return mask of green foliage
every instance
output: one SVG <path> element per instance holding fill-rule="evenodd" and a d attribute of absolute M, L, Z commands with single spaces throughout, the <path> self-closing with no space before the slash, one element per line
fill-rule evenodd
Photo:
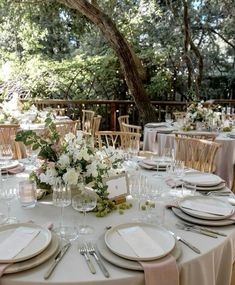
<path fill-rule="evenodd" d="M 97 27 L 91 23 L 77 11 L 71 9 L 57 1 L 40 1 L 33 3 L 29 1 L 22 1 L 0 0 L 0 60 L 2 67 L 0 74 L 0 96 L 5 97 L 15 92 L 19 93 L 23 97 L 76 99 L 126 99 L 130 98 L 119 63 L 110 46 Z M 183 12 L 182 1 L 128 0 L 117 1 L 103 0 L 98 1 L 98 5 L 111 17 L 130 43 L 141 60 L 147 72 L 145 83 L 147 94 L 153 99 L 173 99 L 176 93 L 183 95 L 187 98 L 192 90 L 188 90 L 187 83 L 187 69 L 183 56 L 184 50 Z M 189 1 L 189 16 L 190 34 L 195 45 L 199 48 L 204 60 L 204 80 L 202 84 L 201 97 L 207 99 L 230 95 L 235 80 L 234 71 L 234 48 L 235 8 L 233 0 L 223 2 L 216 0 L 211 1 Z M 197 74 L 197 59 L 190 48 L 189 54 L 194 70 L 193 75 Z M 220 85 L 212 84 L 221 81 Z"/>

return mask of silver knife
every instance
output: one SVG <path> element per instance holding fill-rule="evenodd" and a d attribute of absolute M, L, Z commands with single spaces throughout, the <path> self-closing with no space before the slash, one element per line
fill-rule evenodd
<path fill-rule="evenodd" d="M 182 223 L 185 225 L 199 229 L 210 233 L 216 234 L 221 236 L 225 236 L 226 237 L 227 235 L 219 231 L 217 231 L 204 227 L 196 225 L 193 225 L 189 223 Z"/>
<path fill-rule="evenodd" d="M 195 252 L 199 254 L 201 253 L 201 251 L 190 243 L 181 237 L 175 234 L 174 232 L 170 231 L 168 232 L 173 235 L 177 240 L 182 242 L 183 243 Z"/>
<path fill-rule="evenodd" d="M 68 243 L 63 246 L 55 257 L 53 262 L 46 273 L 44 274 L 44 278 L 45 280 L 48 279 L 55 268 L 64 255 L 71 245 L 71 243 Z"/>

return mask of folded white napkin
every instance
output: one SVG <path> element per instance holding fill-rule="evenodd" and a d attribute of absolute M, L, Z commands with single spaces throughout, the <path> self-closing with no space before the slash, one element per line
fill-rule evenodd
<path fill-rule="evenodd" d="M 35 229 L 24 227 L 19 227 L 6 239 L 0 244 L 0 255 L 1 259 L 11 259 L 13 258 L 25 248 L 26 248 L 33 239 L 39 234 L 40 230 L 41 229 Z"/>
<path fill-rule="evenodd" d="M 0 264 L 0 277 L 2 276 L 7 268 L 7 267 L 11 266 L 12 263 L 7 263 L 3 264 L 4 263 Z M 53 228 L 53 224 L 50 222 L 48 222 L 48 223 L 44 225 L 44 227 L 50 230 Z M 33 222 L 31 221 L 30 221 L 28 222 Z"/>
<path fill-rule="evenodd" d="M 163 248 L 159 247 L 161 246 L 155 242 L 141 227 L 137 226 L 121 229 L 119 229 L 118 232 L 128 244 L 132 249 L 138 257 L 147 258 L 150 256 L 159 256 L 163 254 L 164 252 Z"/>
<path fill-rule="evenodd" d="M 221 205 L 210 205 L 210 204 L 197 201 L 189 201 L 186 200 L 182 202 L 180 206 L 184 208 L 186 208 L 194 210 L 199 211 L 216 215 L 227 216 L 233 213 L 233 209 L 232 211 L 231 208 L 223 208 L 219 206 Z"/>

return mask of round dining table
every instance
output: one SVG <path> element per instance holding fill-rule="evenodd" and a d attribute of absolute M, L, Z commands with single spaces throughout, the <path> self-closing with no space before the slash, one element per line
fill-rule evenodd
<path fill-rule="evenodd" d="M 215 173 L 226 181 L 227 186 L 232 190 L 234 178 L 235 156 L 235 139 L 230 137 L 225 133 L 222 132 L 216 137 L 215 142 L 222 144 L 218 151 L 215 158 Z M 165 146 L 173 148 L 175 143 L 175 135 L 171 132 L 175 130 L 169 128 L 169 132 L 160 130 L 162 129 L 146 127 L 144 131 L 144 140 L 143 149 L 146 151 L 151 151 L 161 153 Z"/>
<path fill-rule="evenodd" d="M 90 241 L 96 245 L 99 241 L 104 239 L 104 235 L 108 227 L 113 227 L 119 224 L 136 221 L 139 216 L 143 217 L 147 217 L 147 212 L 140 210 L 135 200 L 133 200 L 133 208 L 125 210 L 122 215 L 118 211 L 114 211 L 106 216 L 101 218 L 96 217 L 95 213 L 88 213 L 87 218 L 87 223 L 94 228 L 94 233 L 90 235 L 79 235 L 57 266 L 48 280 L 44 280 L 43 276 L 53 262 L 54 257 L 33 268 L 24 271 L 11 274 L 4 274 L 1 278 L 1 285 L 37 285 L 41 284 L 78 285 L 121 285 L 125 284 L 134 285 L 145 285 L 144 273 L 140 270 L 131 270 L 122 265 L 112 264 L 102 257 L 101 258 L 110 275 L 109 279 L 104 276 L 95 262 L 94 263 L 96 274 L 91 274 L 83 256 L 79 252 L 79 246 L 84 242 Z M 177 261 L 179 271 L 180 285 L 230 285 L 232 272 L 232 267 L 235 257 L 235 229 L 234 224 L 211 228 L 227 235 L 215 238 L 188 231 L 181 230 L 176 227 L 176 223 L 181 220 L 170 210 L 166 208 L 162 226 L 182 237 L 199 249 L 201 253 L 196 253 L 182 243 L 177 242 L 177 246 L 180 251 Z M 15 215 L 20 222 L 24 223 L 30 220 L 36 224 L 43 225 L 51 223 L 56 227 L 59 221 L 60 208 L 53 205 L 51 196 L 47 196 L 43 199 L 38 201 L 35 207 L 30 209 L 23 208 L 20 204 L 18 200 L 13 201 L 12 206 L 12 215 Z M 165 193 L 166 203 L 176 198 L 179 190 L 170 188 L 165 182 L 166 173 L 156 177 L 156 171 L 140 169 L 139 174 L 144 175 L 159 189 Z M 83 220 L 83 215 L 71 207 L 73 206 L 69 206 L 64 209 L 64 224 L 73 227 L 75 232 Z M 12 185 L 16 188 L 20 181 L 27 179 L 27 172 L 23 172 L 16 175 L 11 180 Z M 6 205 L 1 200 L 1 211 L 6 210 Z M 158 224 L 158 220 L 152 220 L 152 224 Z M 100 256 L 103 254 L 101 249 Z M 221 199 L 227 199 L 226 196 Z M 162 285 L 156 281 L 156 284 Z"/>

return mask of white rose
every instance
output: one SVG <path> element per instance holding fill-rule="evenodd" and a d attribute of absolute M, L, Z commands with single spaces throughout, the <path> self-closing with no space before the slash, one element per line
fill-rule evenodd
<path fill-rule="evenodd" d="M 67 168 L 69 166 L 70 162 L 69 156 L 65 154 L 63 154 L 59 157 L 58 164 L 62 170 Z"/>
<path fill-rule="evenodd" d="M 65 183 L 65 184 L 70 185 L 76 185 L 78 181 L 78 177 L 79 173 L 73 168 L 69 168 L 71 169 L 68 169 L 66 173 L 63 175 L 63 179 Z"/>

